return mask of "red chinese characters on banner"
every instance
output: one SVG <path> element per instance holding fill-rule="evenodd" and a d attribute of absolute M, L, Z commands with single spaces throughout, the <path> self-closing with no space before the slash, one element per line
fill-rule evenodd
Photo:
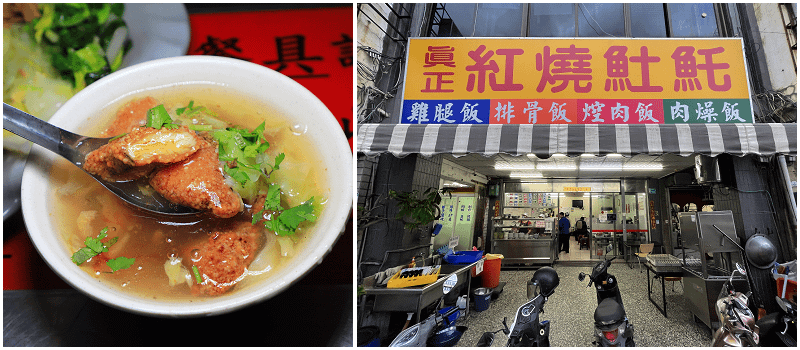
<path fill-rule="evenodd" d="M 560 80 L 561 84 L 550 89 L 553 93 L 565 90 L 569 82 L 572 81 L 574 91 L 578 93 L 587 93 L 591 91 L 592 85 L 592 71 L 589 60 L 593 57 L 589 54 L 589 48 L 578 48 L 574 45 L 570 45 L 569 48 L 555 48 L 556 54 L 550 54 L 550 47 L 545 45 L 543 53 L 536 55 L 536 69 L 542 72 L 542 76 L 537 89 L 538 92 L 542 92 L 547 84 L 554 84 Z M 589 81 L 581 86 L 580 81 Z"/>
<path fill-rule="evenodd" d="M 713 55 L 724 52 L 724 48 L 720 47 L 709 49 L 696 50 L 693 46 L 680 46 L 675 50 L 671 56 L 675 61 L 675 74 L 674 91 L 687 91 L 702 90 L 703 88 L 698 77 L 698 70 L 705 70 L 709 88 L 714 91 L 729 91 L 731 87 L 730 75 L 723 75 L 723 84 L 716 84 L 715 70 L 721 70 L 730 68 L 729 63 L 713 63 Z M 705 63 L 698 65 L 695 56 L 695 49 L 700 56 L 705 56 Z"/>
<path fill-rule="evenodd" d="M 519 49 L 497 49 L 496 52 L 491 50 L 487 51 L 485 45 L 480 45 L 476 50 L 468 52 L 468 55 L 475 63 L 464 68 L 470 73 L 467 84 L 467 91 L 477 90 L 478 94 L 485 92 L 485 82 L 488 71 L 489 85 L 493 91 L 519 91 L 523 89 L 523 84 L 513 84 L 514 57 L 523 54 L 525 50 Z M 499 65 L 493 60 L 490 59 L 496 54 L 501 56 L 505 56 L 503 74 L 504 79 L 502 83 L 498 83 L 496 74 L 499 72 Z"/>
<path fill-rule="evenodd" d="M 338 120 L 352 148 L 353 124 L 353 26 L 352 7 L 331 7 L 326 8 L 214 13 L 190 14 L 191 36 L 188 55 L 212 55 L 236 58 L 265 66 L 290 77 L 309 90 L 323 102 Z M 325 26 L 311 25 L 325 22 Z"/>
<path fill-rule="evenodd" d="M 604 55 L 607 61 L 607 77 L 605 85 L 605 91 L 610 91 L 613 84 L 613 91 L 619 90 L 623 91 L 627 89 L 634 92 L 659 92 L 663 91 L 663 86 L 650 86 L 650 73 L 649 64 L 659 62 L 661 58 L 648 55 L 648 49 L 645 45 L 640 48 L 640 56 L 631 56 L 630 62 L 640 63 L 641 69 L 642 85 L 637 86 L 632 84 L 628 77 L 629 73 L 628 60 L 626 54 L 628 47 L 624 46 L 611 46 Z"/>

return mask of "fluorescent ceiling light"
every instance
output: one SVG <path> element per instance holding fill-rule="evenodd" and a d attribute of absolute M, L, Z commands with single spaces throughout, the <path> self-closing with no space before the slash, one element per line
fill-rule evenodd
<path fill-rule="evenodd" d="M 617 171 L 622 170 L 622 166 L 607 166 L 585 165 L 580 165 L 580 170 L 601 171 Z"/>
<path fill-rule="evenodd" d="M 649 164 L 647 165 L 636 165 L 614 166 L 597 166 L 589 165 L 580 167 L 580 170 L 601 171 L 615 171 L 626 170 L 630 171 L 647 170 L 662 170 L 663 166 L 659 164 Z"/>
<path fill-rule="evenodd" d="M 584 153 L 585 154 L 581 154 L 581 157 L 589 158 L 590 157 L 594 157 L 596 156 L 592 154 L 588 154 Z"/>
<path fill-rule="evenodd" d="M 623 166 L 623 170 L 661 170 L 663 169 L 663 165 L 659 164 L 645 164 L 641 165 L 627 165 Z"/>
<path fill-rule="evenodd" d="M 496 164 L 494 168 L 496 169 L 494 170 L 534 170 L 536 169 L 535 165 L 531 164 L 530 165 L 526 165 L 518 164 L 520 165 L 502 164 Z"/>
<path fill-rule="evenodd" d="M 513 178 L 541 178 L 544 176 L 540 173 L 511 173 L 509 176 Z"/>
<path fill-rule="evenodd" d="M 577 169 L 577 166 L 573 164 L 564 164 L 560 165 L 554 164 L 539 164 L 537 168 L 539 170 L 573 170 Z"/>
<path fill-rule="evenodd" d="M 613 153 L 611 154 L 605 155 L 608 157 L 615 158 L 619 158 L 624 157 L 620 154 Z"/>

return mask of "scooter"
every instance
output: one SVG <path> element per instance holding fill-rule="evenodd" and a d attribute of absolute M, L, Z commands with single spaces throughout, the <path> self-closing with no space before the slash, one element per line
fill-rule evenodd
<path fill-rule="evenodd" d="M 733 277 L 737 272 L 749 279 L 747 272 L 740 264 L 736 263 L 736 268 L 723 286 L 715 306 L 721 326 L 715 331 L 711 346 L 781 346 L 796 347 L 796 302 L 775 296 L 776 301 L 781 310 L 764 316 L 757 320 L 755 316 L 748 306 L 749 299 L 751 292 L 743 294 L 734 290 L 732 282 Z M 736 244 L 753 267 L 761 269 L 774 265 L 777 254 L 777 249 L 765 236 L 757 234 L 751 236 L 747 241 L 744 248 L 724 232 L 717 228 L 726 237 Z"/>
<path fill-rule="evenodd" d="M 448 279 L 443 282 L 443 296 L 438 300 L 436 310 L 429 316 L 420 322 L 401 331 L 389 345 L 391 347 L 418 347 L 435 346 L 439 347 L 448 346 L 454 346 L 460 339 L 467 329 L 465 326 L 455 326 L 455 321 L 449 321 L 450 316 L 459 311 L 459 307 L 453 307 L 449 310 L 443 313 L 439 307 L 443 303 L 444 297 L 457 285 L 457 276 L 451 275 Z"/>
<path fill-rule="evenodd" d="M 529 300 L 518 308 L 514 321 L 510 330 L 506 322 L 507 318 L 503 318 L 503 328 L 493 332 L 485 332 L 479 340 L 476 346 L 481 347 L 490 347 L 494 340 L 495 334 L 501 331 L 508 336 L 507 347 L 546 347 L 550 346 L 549 337 L 550 324 L 548 320 L 539 322 L 539 316 L 543 311 L 543 305 L 559 284 L 559 278 L 555 270 L 550 267 L 544 267 L 537 270 L 527 285 L 527 295 Z"/>
<path fill-rule="evenodd" d="M 796 337 L 797 333 L 796 322 L 797 315 L 796 300 L 794 302 L 790 300 L 776 296 L 776 301 L 781 309 L 781 311 L 771 313 L 759 319 L 756 324 L 759 328 L 761 336 L 760 346 L 778 347 L 780 346 L 793 347 L 797 347 Z"/>
<path fill-rule="evenodd" d="M 634 328 L 627 318 L 615 276 L 608 273 L 608 269 L 615 257 L 609 259 L 607 258 L 595 265 L 590 275 L 580 272 L 578 278 L 582 282 L 588 275 L 589 281 L 587 288 L 595 284 L 597 295 L 598 305 L 594 313 L 595 327 L 595 335 L 597 340 L 592 343 L 599 346 L 616 346 L 631 347 L 635 346 L 633 335 Z M 606 249 L 606 258 L 613 248 L 610 243 Z"/>
<path fill-rule="evenodd" d="M 758 346 L 759 342 L 759 328 L 756 322 L 756 317 L 748 307 L 748 302 L 752 292 L 745 294 L 735 291 L 732 283 L 734 275 L 738 272 L 746 277 L 746 272 L 739 263 L 736 263 L 736 270 L 732 273 L 730 278 L 725 282 L 715 305 L 716 311 L 721 324 L 720 328 L 715 331 L 712 339 L 711 346 L 728 346 L 732 347 L 751 346 Z"/>

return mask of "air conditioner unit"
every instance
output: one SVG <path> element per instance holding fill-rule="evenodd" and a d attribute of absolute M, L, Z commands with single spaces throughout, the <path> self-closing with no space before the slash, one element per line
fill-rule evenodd
<path fill-rule="evenodd" d="M 718 158 L 701 155 L 695 155 L 695 167 L 694 169 L 695 177 L 698 183 L 710 183 L 721 182 L 721 176 L 719 168 Z"/>

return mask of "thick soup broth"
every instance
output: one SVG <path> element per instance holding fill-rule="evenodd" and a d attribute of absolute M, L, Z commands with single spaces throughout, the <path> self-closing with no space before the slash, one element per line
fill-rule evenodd
<path fill-rule="evenodd" d="M 247 257 L 249 265 L 226 294 L 235 293 L 253 283 L 280 271 L 291 259 L 304 259 L 297 254 L 314 231 L 314 223 L 303 223 L 294 235 L 282 237 L 250 222 L 255 208 L 245 199 L 245 210 L 231 218 L 221 219 L 206 213 L 195 217 L 179 219 L 158 216 L 140 211 L 128 205 L 98 184 L 94 179 L 72 164 L 59 159 L 50 171 L 55 185 L 52 215 L 60 225 L 63 240 L 70 254 L 84 247 L 86 237 L 96 237 L 107 226 L 107 239 L 115 239 L 115 243 L 105 252 L 81 264 L 80 268 L 107 284 L 124 291 L 155 299 L 188 300 L 210 297 L 192 288 L 197 282 L 197 272 L 192 270 L 193 261 L 207 258 L 199 246 L 226 233 L 251 232 L 249 244 L 255 246 L 255 256 Z M 118 111 L 145 97 L 154 99 L 171 111 L 187 105 L 190 100 L 213 111 L 219 120 L 252 130 L 265 120 L 265 134 L 270 146 L 267 152 L 272 158 L 283 152 L 286 156 L 279 168 L 270 174 L 268 182 L 280 185 L 283 192 L 282 202 L 289 206 L 298 205 L 312 197 L 317 217 L 321 214 L 329 190 L 318 154 L 305 134 L 305 125 L 297 125 L 281 116 L 279 112 L 252 99 L 217 86 L 193 85 L 152 90 L 122 99 L 93 116 L 83 130 L 73 130 L 84 135 L 118 135 L 141 112 L 134 108 L 122 113 Z M 136 259 L 129 268 L 113 271 L 104 263 L 121 256 Z"/>

